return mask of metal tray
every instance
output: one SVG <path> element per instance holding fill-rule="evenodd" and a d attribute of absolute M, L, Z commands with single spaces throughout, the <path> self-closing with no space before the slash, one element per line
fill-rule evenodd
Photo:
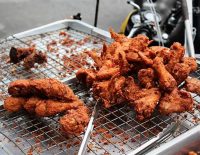
<path fill-rule="evenodd" d="M 41 78 L 45 77 L 50 78 L 55 78 L 63 82 L 67 82 L 78 96 L 86 103 L 91 110 L 94 103 L 89 93 L 89 91 L 73 80 L 77 68 L 75 69 L 69 65 L 68 66 L 64 65 L 62 58 L 65 55 L 74 63 L 80 67 L 82 67 L 83 65 L 79 59 L 75 59 L 70 56 L 75 55 L 79 55 L 85 50 L 95 48 L 97 51 L 102 48 L 103 42 L 110 43 L 111 41 L 109 33 L 79 21 L 69 20 L 64 20 L 11 36 L 4 40 L 0 41 L 0 91 L 1 103 L 2 105 L 3 98 L 7 96 L 7 86 L 12 81 L 21 78 Z M 200 118 L 198 108 L 195 108 L 194 113 L 187 112 L 179 115 L 174 114 L 170 116 L 160 116 L 156 111 L 152 117 L 152 118 L 143 122 L 139 122 L 135 119 L 134 112 L 129 106 L 120 105 L 107 109 L 102 108 L 98 118 L 95 122 L 95 127 L 88 148 L 87 154 L 128 154 L 148 141 L 177 119 L 182 119 L 182 123 L 178 132 L 171 139 L 186 132 L 197 125 L 199 121 L 195 121 L 194 118 Z M 23 111 L 15 114 L 11 114 L 4 110 L 2 106 L 0 106 L 0 149 L 0 154 L 26 154 L 33 150 L 33 154 L 76 154 L 79 148 L 84 132 L 79 136 L 74 136 L 67 138 L 60 133 L 58 125 L 58 116 L 47 118 L 37 118 L 30 115 Z M 28 71 L 23 68 L 20 64 L 15 65 L 7 63 L 7 58 L 11 46 L 23 47 L 32 45 L 30 44 L 35 44 L 37 49 L 47 52 L 48 62 L 45 66 L 39 66 Z M 60 31 L 64 31 L 70 35 L 72 39 L 78 41 L 70 47 L 64 47 L 58 43 L 56 53 L 47 50 L 47 45 L 53 40 L 59 41 L 61 39 L 59 35 Z M 78 42 L 86 37 L 90 37 L 89 41 L 83 45 L 79 45 Z M 196 94 L 192 94 L 197 105 L 200 98 Z M 84 65 L 86 68 L 93 63 L 89 58 L 85 58 L 85 60 L 90 63 Z M 200 70 L 191 75 L 200 78 Z"/>
<path fill-rule="evenodd" d="M 167 143 L 156 149 L 148 153 L 147 155 L 177 155 L 188 154 L 189 151 L 198 151 L 199 154 L 200 148 L 200 129 L 200 124 L 189 131 L 174 139 L 169 142 L 171 143 Z"/>

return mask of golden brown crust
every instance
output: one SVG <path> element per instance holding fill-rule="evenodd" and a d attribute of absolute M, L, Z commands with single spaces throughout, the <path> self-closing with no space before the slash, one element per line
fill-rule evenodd
<path fill-rule="evenodd" d="M 23 106 L 26 102 L 26 98 L 18 97 L 20 98 L 11 97 L 7 97 L 9 98 L 6 98 L 3 105 L 6 110 L 12 112 L 17 112 L 23 109 Z"/>
<path fill-rule="evenodd" d="M 195 93 L 199 95 L 200 95 L 200 80 L 196 78 L 188 78 L 184 81 L 186 82 L 185 85 L 186 90 L 190 92 Z"/>
<path fill-rule="evenodd" d="M 173 77 L 166 69 L 162 61 L 162 58 L 158 57 L 157 56 L 154 60 L 153 68 L 154 68 L 158 76 L 159 82 L 159 84 L 160 88 L 166 91 L 172 91 L 177 85 L 176 81 Z"/>
<path fill-rule="evenodd" d="M 63 102 L 47 99 L 43 99 L 36 97 L 27 98 L 17 97 L 8 97 L 4 102 L 4 108 L 9 111 L 13 112 L 17 112 L 23 109 L 24 109 L 29 112 L 29 113 L 34 114 L 40 117 L 54 116 L 54 115 L 67 111 L 67 110 L 76 109 L 80 106 L 83 106 L 83 103 L 79 100 L 74 101 L 70 102 Z"/>
<path fill-rule="evenodd" d="M 90 69 L 85 69 L 81 68 L 81 70 L 80 68 L 76 74 L 76 78 L 84 84 L 90 87 L 91 87 L 96 78 L 96 74 L 94 70 Z"/>
<path fill-rule="evenodd" d="M 193 99 L 190 93 L 187 92 L 182 90 L 178 90 L 176 87 L 172 92 L 168 93 L 165 93 L 163 97 L 162 97 L 160 101 L 159 108 L 160 113 L 165 115 L 173 113 L 179 113 L 187 111 L 191 111 L 193 107 Z"/>
<path fill-rule="evenodd" d="M 131 106 L 133 106 L 136 112 L 136 118 L 141 121 L 145 119 L 150 117 L 154 111 L 158 102 L 160 98 L 161 94 L 158 88 L 153 88 L 149 89 L 141 89 L 135 92 L 135 91 L 128 96 L 130 97 L 127 98 L 130 103 Z"/>
<path fill-rule="evenodd" d="M 73 109 L 68 111 L 67 114 L 62 117 L 61 117 L 59 122 L 61 126 L 62 131 L 66 133 L 67 134 L 73 134 L 78 135 L 82 132 L 83 132 L 86 125 L 88 124 L 89 120 L 88 109 L 84 106 L 80 106 L 79 108 L 75 110 Z"/>
<path fill-rule="evenodd" d="M 148 89 L 149 88 L 155 87 L 156 86 L 155 81 L 155 74 L 153 69 L 151 68 L 146 68 L 148 69 L 143 69 L 139 70 L 138 75 L 138 79 L 140 82 L 140 83 L 143 87 Z"/>
<path fill-rule="evenodd" d="M 51 99 L 57 99 L 65 101 L 72 101 L 77 99 L 73 92 L 68 86 L 63 84 L 57 80 L 53 79 L 38 79 L 34 80 L 28 79 L 24 79 L 22 80 L 17 80 L 13 82 L 11 82 L 8 88 L 8 91 L 10 95 L 17 97 L 23 97 L 38 96 Z"/>

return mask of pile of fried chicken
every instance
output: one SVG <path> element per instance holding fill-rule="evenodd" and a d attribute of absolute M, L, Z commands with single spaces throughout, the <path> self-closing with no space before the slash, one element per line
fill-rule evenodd
<path fill-rule="evenodd" d="M 36 63 L 38 64 L 42 64 L 47 62 L 47 58 L 46 54 L 40 51 L 36 50 L 37 49 L 33 46 L 31 47 L 23 48 L 19 48 L 11 47 L 9 55 L 10 57 L 10 62 L 15 64 L 20 62 L 23 61 L 23 65 L 26 69 L 30 69 L 34 67 Z"/>
<path fill-rule="evenodd" d="M 184 57 L 185 53 L 185 49 L 180 43 L 176 42 L 169 48 L 158 46 L 151 46 L 152 41 L 147 37 L 143 35 L 139 35 L 133 38 L 127 38 L 126 36 L 116 33 L 112 30 L 109 31 L 114 42 L 108 45 L 104 44 L 102 51 L 99 55 L 96 51 L 89 51 L 88 54 L 94 61 L 94 66 L 90 68 L 81 68 L 76 74 L 77 79 L 88 86 L 92 88 L 94 97 L 102 100 L 104 106 L 107 108 L 117 104 L 124 104 L 128 103 L 136 112 L 136 118 L 141 121 L 150 117 L 155 110 L 157 108 L 160 113 L 165 115 L 173 113 L 178 113 L 192 110 L 194 105 L 192 96 L 188 91 L 195 93 L 200 94 L 200 80 L 193 78 L 188 78 L 189 74 L 197 70 L 197 66 L 196 59 L 191 57 Z M 180 89 L 179 86 L 184 83 L 185 79 L 186 90 Z"/>
<path fill-rule="evenodd" d="M 44 117 L 53 116 L 60 113 L 65 113 L 65 115 L 61 117 L 59 121 L 62 131 L 69 135 L 73 134 L 77 135 L 84 131 L 84 129 L 88 123 L 89 119 L 88 108 L 84 105 L 82 101 L 78 99 L 78 98 L 68 86 L 63 84 L 57 80 L 53 79 L 22 79 L 11 82 L 8 88 L 8 92 L 11 96 L 6 98 L 4 102 L 4 108 L 11 112 L 17 112 L 24 109 L 30 113 L 40 117 Z"/>

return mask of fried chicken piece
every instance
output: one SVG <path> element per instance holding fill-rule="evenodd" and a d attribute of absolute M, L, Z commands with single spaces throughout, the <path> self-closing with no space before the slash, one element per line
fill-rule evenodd
<path fill-rule="evenodd" d="M 170 59 L 170 53 L 171 55 L 170 50 L 170 49 L 165 47 L 159 46 L 153 46 L 149 48 L 154 51 L 156 54 L 156 56 L 161 57 L 163 59 L 163 63 L 166 64 L 168 63 Z"/>
<path fill-rule="evenodd" d="M 190 73 L 196 71 L 198 67 L 198 65 L 196 61 L 196 58 L 190 57 L 184 57 L 182 60 L 183 63 L 188 65 L 190 68 Z"/>
<path fill-rule="evenodd" d="M 97 51 L 93 50 L 91 51 L 86 52 L 89 56 L 90 57 L 92 58 L 95 63 L 95 66 L 99 68 L 102 66 L 102 62 L 101 58 L 97 55 Z"/>
<path fill-rule="evenodd" d="M 65 111 L 73 109 L 77 109 L 79 106 L 83 106 L 83 103 L 79 100 L 77 100 L 69 102 L 62 102 L 51 100 L 44 100 L 38 99 L 38 102 L 36 102 L 35 114 L 40 117 L 44 117 L 53 116 L 59 113 L 65 112 Z M 31 102 L 32 102 L 33 98 L 30 98 L 25 105 L 25 106 Z M 26 109 L 27 111 L 27 107 L 23 107 Z"/>
<path fill-rule="evenodd" d="M 81 70 L 80 68 L 76 74 L 76 78 L 84 84 L 88 85 L 87 86 L 91 87 L 96 78 L 96 74 L 95 70 L 89 69 L 85 69 L 81 68 Z"/>
<path fill-rule="evenodd" d="M 69 134 L 73 134 L 78 135 L 84 131 L 84 129 L 87 125 L 89 121 L 89 117 L 88 110 L 85 106 L 80 106 L 78 109 L 74 110 L 75 109 L 69 110 L 68 109 L 67 114 L 60 118 L 59 122 L 61 127 L 61 129 L 64 133 Z"/>
<path fill-rule="evenodd" d="M 23 107 L 26 102 L 26 98 L 18 97 L 20 98 L 11 97 L 7 97 L 4 102 L 3 107 L 8 111 L 13 112 L 17 112 L 23 109 Z"/>
<path fill-rule="evenodd" d="M 172 91 L 177 85 L 176 81 L 173 77 L 166 69 L 162 61 L 162 58 L 158 57 L 157 56 L 154 60 L 153 64 L 153 68 L 154 68 L 158 76 L 159 84 L 160 88 L 167 91 Z"/>
<path fill-rule="evenodd" d="M 109 28 L 109 31 L 112 39 L 113 39 L 117 42 L 121 43 L 127 41 L 128 39 L 125 35 L 121 34 L 116 34 L 118 33 L 114 32 L 112 28 Z"/>
<path fill-rule="evenodd" d="M 23 64 L 26 69 L 28 69 L 33 68 L 35 63 L 41 64 L 47 62 L 47 58 L 46 54 L 45 54 L 40 51 L 34 51 L 34 52 L 25 58 L 24 59 L 24 64 Z"/>
<path fill-rule="evenodd" d="M 124 97 L 125 97 L 128 101 L 130 97 L 131 99 L 131 96 L 139 90 L 140 90 L 140 87 L 135 83 L 134 79 L 130 76 L 126 78 L 123 88 L 123 91 L 122 89 Z"/>
<path fill-rule="evenodd" d="M 68 86 L 63 84 L 57 80 L 55 79 L 50 79 L 46 78 L 48 79 L 33 79 L 35 80 L 29 79 L 21 79 L 10 83 L 8 89 L 9 94 L 15 97 L 24 97 L 37 96 L 45 98 L 62 100 L 65 101 L 72 101 L 77 99 L 73 92 Z"/>
<path fill-rule="evenodd" d="M 138 52 L 138 54 L 142 60 L 145 64 L 151 66 L 153 64 L 153 60 L 144 55 L 144 53 L 140 52 Z"/>
<path fill-rule="evenodd" d="M 113 75 L 117 74 L 120 70 L 121 69 L 117 66 L 116 66 L 112 68 L 108 67 L 104 65 L 105 66 L 100 67 L 102 68 L 97 72 L 96 77 L 98 80 L 109 80 Z"/>
<path fill-rule="evenodd" d="M 11 47 L 9 55 L 10 57 L 10 62 L 14 63 L 15 64 L 19 62 L 25 58 L 26 57 L 32 54 L 35 50 L 35 48 L 33 47 L 23 48 L 19 48 Z"/>
<path fill-rule="evenodd" d="M 131 40 L 131 44 L 129 46 L 129 50 L 133 51 L 137 50 L 135 51 L 144 51 L 149 45 L 152 41 L 150 40 L 149 39 L 147 36 L 140 34 L 135 37 L 134 38 L 130 38 Z"/>
<path fill-rule="evenodd" d="M 139 70 L 138 75 L 138 80 L 139 80 L 141 85 L 143 85 L 141 86 L 148 89 L 154 87 L 155 87 L 155 74 L 153 69 L 151 68 L 146 68 L 148 69 L 143 69 Z"/>
<path fill-rule="evenodd" d="M 166 65 L 166 69 L 171 73 L 171 72 L 173 69 L 176 63 L 182 62 L 181 61 L 185 53 L 185 49 L 184 48 L 180 43 L 176 42 L 170 47 L 170 56 L 169 61 Z"/>
<path fill-rule="evenodd" d="M 117 104 L 120 104 L 126 101 L 125 100 L 123 93 L 123 89 L 125 82 L 126 78 L 125 77 L 120 75 L 121 74 L 117 74 L 113 76 L 110 81 L 108 85 L 108 92 L 110 93 L 109 97 L 110 95 L 110 103 L 109 107 L 107 104 L 107 108 Z"/>
<path fill-rule="evenodd" d="M 160 113 L 165 115 L 173 113 L 179 113 L 187 111 L 191 111 L 193 107 L 193 99 L 190 93 L 187 92 L 182 90 L 178 90 L 176 87 L 172 92 L 168 93 L 165 93 L 163 97 L 162 97 L 160 101 L 159 108 Z"/>
<path fill-rule="evenodd" d="M 143 89 L 136 91 L 138 92 L 133 93 L 133 95 L 129 96 L 129 100 L 131 107 L 132 105 L 136 112 L 136 118 L 141 121 L 147 118 L 151 117 L 151 116 L 155 109 L 161 96 L 161 94 L 158 88 L 153 88 L 149 89 Z"/>
<path fill-rule="evenodd" d="M 187 91 L 198 94 L 199 96 L 200 94 L 200 80 L 196 78 L 187 78 L 185 81 L 185 87 Z"/>
<path fill-rule="evenodd" d="M 108 108 L 109 106 L 110 108 L 110 94 L 108 90 L 109 82 L 111 81 L 104 81 L 102 82 L 95 82 L 93 85 L 93 94 L 94 98 L 99 99 L 99 97 L 102 101 L 104 105 L 104 107 Z"/>
<path fill-rule="evenodd" d="M 83 103 L 79 100 L 77 100 L 69 102 L 62 102 L 54 100 L 47 99 L 43 99 L 36 97 L 27 98 L 17 97 L 8 97 L 4 102 L 4 108 L 9 111 L 13 112 L 17 112 L 23 109 L 24 109 L 30 113 L 33 114 L 35 114 L 40 117 L 44 117 L 53 116 L 59 113 L 65 112 L 65 111 L 73 109 L 77 109 L 79 106 L 83 106 Z"/>
<path fill-rule="evenodd" d="M 190 68 L 187 64 L 183 63 L 179 63 L 175 64 L 174 68 L 172 70 L 172 75 L 175 79 L 178 85 L 182 83 L 184 80 L 185 82 L 185 80 L 188 76 L 190 72 Z"/>
<path fill-rule="evenodd" d="M 126 60 L 127 58 L 128 62 L 132 63 L 130 62 L 140 62 L 141 60 L 141 59 L 138 54 L 139 53 L 133 52 L 129 52 L 127 53 L 126 54 Z"/>

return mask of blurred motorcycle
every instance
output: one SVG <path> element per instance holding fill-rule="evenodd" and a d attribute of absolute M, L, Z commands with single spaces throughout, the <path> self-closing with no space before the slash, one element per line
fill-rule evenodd
<path fill-rule="evenodd" d="M 183 8 L 181 0 L 128 0 L 127 2 L 134 8 L 129 14 L 124 21 L 121 26 L 120 33 L 124 34 L 129 37 L 133 37 L 139 34 L 143 34 L 147 36 L 154 41 L 154 45 L 161 45 L 169 47 L 173 42 L 177 41 L 184 44 L 185 38 L 185 20 L 183 17 Z M 194 42 L 194 48 L 196 53 L 200 53 L 200 0 L 192 0 L 193 6 L 191 11 L 193 15 L 193 24 L 192 31 Z"/>

